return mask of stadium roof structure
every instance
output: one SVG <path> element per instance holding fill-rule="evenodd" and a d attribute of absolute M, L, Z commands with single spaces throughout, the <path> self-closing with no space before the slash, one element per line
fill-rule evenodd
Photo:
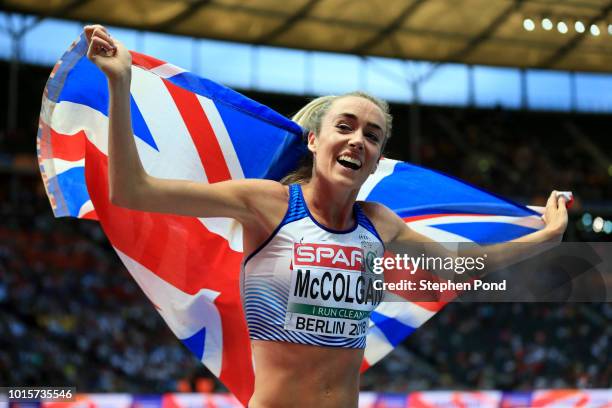
<path fill-rule="evenodd" d="M 612 72 L 612 1 L 594 0 L 251 0 L 134 0 L 126 1 L 104 0 L 2 0 L 0 7 L 8 11 L 89 22 L 93 21 L 116 26 L 188 36 L 274 46 L 345 53 L 357 55 L 484 65 L 600 72 Z"/>

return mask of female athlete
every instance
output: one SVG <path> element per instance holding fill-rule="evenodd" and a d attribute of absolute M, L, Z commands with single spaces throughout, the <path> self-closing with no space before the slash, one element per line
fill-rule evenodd
<path fill-rule="evenodd" d="M 110 94 L 109 117 L 109 177 L 111 201 L 117 205 L 139 210 L 202 217 L 230 217 L 241 223 L 244 231 L 243 296 L 255 367 L 255 388 L 249 407 L 356 407 L 358 403 L 359 370 L 363 357 L 368 315 L 380 300 L 379 294 L 371 290 L 371 277 L 360 273 L 366 253 L 381 256 L 386 246 L 432 241 L 407 227 L 398 216 L 381 204 L 370 202 L 355 202 L 358 192 L 370 174 L 374 172 L 390 134 L 391 120 L 386 103 L 362 93 L 319 98 L 305 106 L 294 119 L 308 130 L 307 145 L 312 157 L 311 165 L 303 167 L 292 179 L 298 183 L 289 185 L 269 180 L 236 180 L 209 184 L 153 178 L 145 172 L 138 156 L 132 133 L 130 108 L 131 57 L 123 45 L 111 37 L 103 26 L 96 25 L 84 27 L 89 44 L 88 57 L 106 74 Z M 544 216 L 546 228 L 515 240 L 534 243 L 560 239 L 567 225 L 567 215 L 564 198 L 553 192 L 548 200 Z M 507 243 L 486 247 L 489 258 L 503 259 Z"/>

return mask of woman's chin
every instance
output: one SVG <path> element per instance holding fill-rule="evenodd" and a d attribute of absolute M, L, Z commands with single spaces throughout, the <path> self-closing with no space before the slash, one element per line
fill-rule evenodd
<path fill-rule="evenodd" d="M 339 164 L 336 168 L 332 169 L 332 171 L 323 175 L 322 171 L 318 173 L 318 177 L 322 177 L 330 183 L 332 183 L 334 187 L 343 188 L 347 188 L 352 190 L 360 188 L 367 178 L 363 175 L 362 169 L 356 170 L 350 169 Z"/>
<path fill-rule="evenodd" d="M 333 180 L 340 186 L 341 186 L 353 189 L 356 188 L 360 188 L 365 181 L 365 180 L 360 172 L 352 170 L 348 170 L 350 172 L 339 172 L 337 176 Z"/>

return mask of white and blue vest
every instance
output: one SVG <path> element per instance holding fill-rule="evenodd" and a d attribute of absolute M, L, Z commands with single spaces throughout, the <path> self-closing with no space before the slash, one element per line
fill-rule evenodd
<path fill-rule="evenodd" d="M 384 245 L 374 227 L 356 202 L 353 208 L 355 223 L 349 230 L 340 231 L 330 229 L 318 223 L 312 216 L 305 202 L 300 185 L 290 185 L 288 210 L 280 224 L 266 241 L 255 251 L 245 259 L 242 266 L 241 287 L 242 298 L 251 339 L 280 341 L 321 346 L 356 348 L 365 348 L 370 313 L 382 300 L 382 276 L 372 271 L 373 259 L 384 255 Z"/>

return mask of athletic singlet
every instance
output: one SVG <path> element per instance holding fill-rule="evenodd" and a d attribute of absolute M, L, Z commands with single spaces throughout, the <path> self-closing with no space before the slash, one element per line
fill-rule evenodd
<path fill-rule="evenodd" d="M 280 224 L 266 241 L 242 263 L 241 292 L 251 339 L 281 341 L 311 345 L 352 348 L 365 348 L 370 313 L 382 300 L 383 292 L 374 289 L 382 285 L 373 283 L 383 276 L 372 272 L 373 259 L 384 255 L 384 246 L 376 230 L 357 203 L 353 207 L 355 224 L 351 229 L 343 231 L 332 230 L 318 223 L 312 216 L 305 202 L 300 185 L 290 185 L 288 210 Z"/>

